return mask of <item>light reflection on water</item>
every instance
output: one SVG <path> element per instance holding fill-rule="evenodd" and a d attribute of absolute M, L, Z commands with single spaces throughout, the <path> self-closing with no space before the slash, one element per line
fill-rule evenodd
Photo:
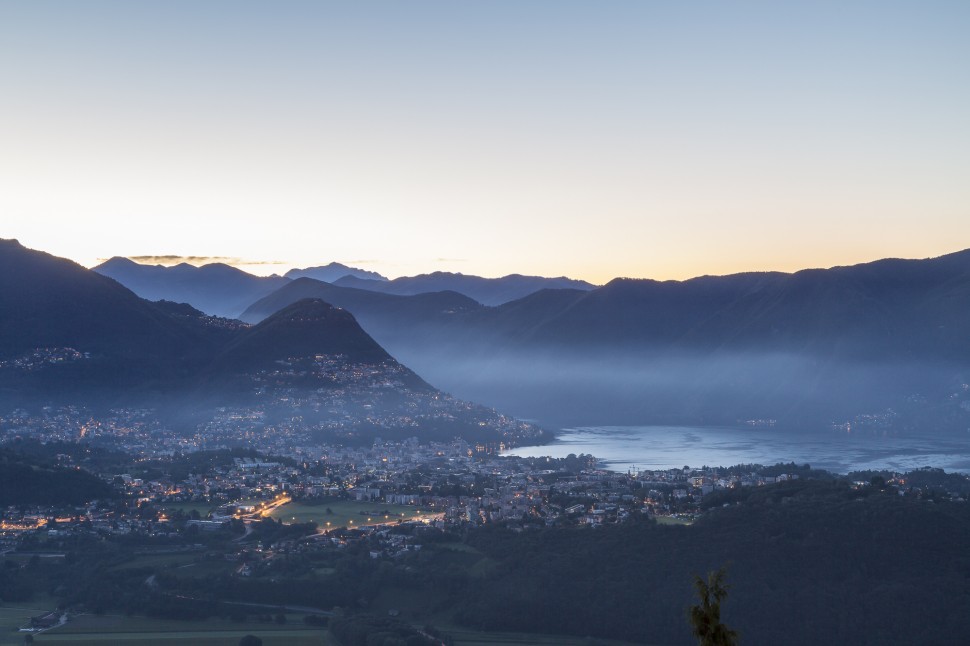
<path fill-rule="evenodd" d="M 600 459 L 604 468 L 624 472 L 632 468 L 647 469 L 732 465 L 746 463 L 774 464 L 778 462 L 794 462 L 841 473 L 857 470 L 882 469 L 906 471 L 925 466 L 941 467 L 947 471 L 970 472 L 970 437 L 885 436 L 829 431 L 813 434 L 786 433 L 769 428 L 684 427 L 680 426 L 605 426 L 564 429 L 554 443 L 540 446 L 520 447 L 504 453 L 508 455 L 565 457 L 569 454 L 591 454 Z"/>

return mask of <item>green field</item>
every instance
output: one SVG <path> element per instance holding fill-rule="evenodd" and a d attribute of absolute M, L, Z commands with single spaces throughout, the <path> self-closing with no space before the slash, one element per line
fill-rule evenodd
<path fill-rule="evenodd" d="M 241 638 L 250 633 L 261 638 L 265 646 L 326 646 L 330 644 L 325 634 L 325 629 L 308 627 L 302 623 L 302 615 L 287 615 L 289 624 L 281 625 L 252 622 L 239 623 L 220 620 L 196 621 L 177 621 L 115 615 L 96 616 L 84 615 L 72 619 L 67 625 L 34 636 L 36 644 L 49 643 L 61 646 L 93 646 L 97 644 L 137 644 L 141 646 L 173 646 L 177 644 L 199 644 L 203 646 L 236 646 Z M 22 643 L 22 636 L 20 640 L 11 643 Z"/>
<path fill-rule="evenodd" d="M 180 575 L 195 577 L 208 576 L 231 572 L 236 568 L 238 564 L 220 559 L 211 560 L 203 559 L 201 552 L 188 552 L 186 553 L 136 555 L 128 560 L 113 566 L 109 570 L 113 571 L 151 567 L 156 568 L 177 569 Z"/>
<path fill-rule="evenodd" d="M 23 644 L 23 634 L 17 632 L 19 627 L 28 623 L 30 617 L 47 613 L 56 607 L 56 601 L 39 600 L 34 602 L 6 604 L 0 607 L 0 645 L 5 646 L 15 644 L 19 645 Z"/>
<path fill-rule="evenodd" d="M 559 635 L 551 635 L 524 633 L 507 633 L 483 632 L 447 627 L 441 628 L 441 632 L 451 636 L 454 640 L 455 646 L 473 646 L 498 645 L 505 644 L 523 646 L 589 646 L 593 645 L 602 646 L 631 646 L 629 642 L 610 640 L 582 638 Z"/>
<path fill-rule="evenodd" d="M 83 646 L 136 644 L 140 646 L 236 646 L 243 635 L 252 634 L 262 638 L 264 646 L 337 646 L 325 629 L 305 627 L 300 614 L 287 614 L 288 623 L 282 626 L 255 622 L 236 623 L 223 620 L 191 621 L 162 620 L 144 617 L 115 615 L 84 615 L 72 618 L 67 625 L 34 636 L 35 643 L 63 646 Z M 456 646 L 510 645 L 527 646 L 589 646 L 589 639 L 563 636 L 520 633 L 502 633 L 482 632 L 438 624 L 442 631 L 454 638 Z M 6 606 L 0 608 L 0 644 L 7 646 L 23 644 L 23 633 L 14 632 L 31 616 L 48 611 L 53 606 L 24 604 L 16 607 Z M 394 590 L 383 596 L 383 600 L 406 609 L 410 602 L 427 603 L 430 599 L 408 599 L 408 591 Z M 595 640 L 597 645 L 622 646 L 628 643 L 608 640 Z M 415 621 L 416 626 L 424 625 L 422 621 Z"/>
<path fill-rule="evenodd" d="M 197 552 L 185 552 L 181 553 L 136 555 L 128 560 L 108 568 L 110 571 L 146 567 L 151 567 L 174 568 L 193 563 L 201 555 Z"/>
<path fill-rule="evenodd" d="M 178 631 L 169 633 L 151 632 L 127 633 L 56 634 L 52 632 L 35 636 L 35 644 L 56 644 L 60 646 L 93 646 L 105 644 L 137 644 L 141 646 L 186 646 L 190 645 L 211 646 L 238 646 L 240 639 L 249 633 L 261 638 L 264 646 L 325 646 L 331 643 L 323 631 L 319 630 L 287 631 L 264 630 L 260 631 L 222 630 L 218 631 Z"/>
<path fill-rule="evenodd" d="M 658 524 L 665 525 L 691 525 L 693 521 L 688 519 L 671 516 L 654 516 L 655 520 Z"/>
<path fill-rule="evenodd" d="M 413 520 L 434 515 L 433 512 L 410 506 L 371 502 L 361 502 L 346 500 L 339 500 L 316 504 L 311 504 L 301 501 L 290 502 L 277 508 L 269 515 L 273 518 L 280 519 L 285 523 L 299 523 L 314 522 L 322 529 L 357 526 L 382 523 L 405 519 Z M 328 508 L 332 512 L 327 514 Z"/>

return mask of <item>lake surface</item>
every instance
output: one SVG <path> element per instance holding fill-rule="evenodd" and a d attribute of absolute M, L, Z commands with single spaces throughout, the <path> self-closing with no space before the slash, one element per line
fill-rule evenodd
<path fill-rule="evenodd" d="M 814 434 L 783 432 L 771 428 L 684 427 L 680 426 L 605 426 L 564 429 L 553 443 L 539 446 L 518 447 L 504 454 L 527 457 L 564 457 L 570 454 L 591 454 L 600 459 L 603 468 L 624 472 L 630 469 L 659 469 L 708 466 L 728 466 L 745 463 L 774 464 L 780 462 L 794 462 L 841 473 L 857 470 L 873 469 L 910 470 L 925 466 L 939 467 L 949 471 L 970 472 L 970 433 L 965 437 L 907 437 L 825 431 Z"/>

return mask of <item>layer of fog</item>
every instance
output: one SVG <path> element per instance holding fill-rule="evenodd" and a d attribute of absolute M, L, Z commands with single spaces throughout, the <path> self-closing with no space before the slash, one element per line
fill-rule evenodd
<path fill-rule="evenodd" d="M 847 362 L 784 354 L 730 354 L 692 355 L 605 353 L 600 354 L 517 352 L 477 353 L 460 349 L 394 343 L 387 349 L 431 384 L 459 397 L 492 406 L 502 411 L 555 428 L 584 425 L 698 424 L 713 425 L 775 420 L 778 427 L 815 430 L 846 422 L 918 432 L 970 430 L 970 408 L 957 401 L 967 377 L 957 368 L 949 365 L 875 362 Z"/>

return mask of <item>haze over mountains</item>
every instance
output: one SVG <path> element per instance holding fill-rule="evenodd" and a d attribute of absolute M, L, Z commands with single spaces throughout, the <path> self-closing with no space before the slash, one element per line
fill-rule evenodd
<path fill-rule="evenodd" d="M 243 320 L 257 321 L 298 298 L 317 297 L 353 311 L 363 326 L 390 351 L 454 392 L 552 423 L 571 424 L 644 423 L 651 422 L 729 424 L 752 420 L 829 428 L 833 423 L 913 430 L 970 429 L 970 405 L 962 406 L 970 374 L 970 250 L 928 260 L 885 260 L 854 266 L 785 273 L 751 273 L 677 281 L 617 279 L 594 290 L 543 290 L 493 308 L 447 293 L 385 298 L 345 286 L 354 283 L 342 280 L 333 285 L 309 281 L 288 285 L 256 302 L 243 313 Z"/>
<path fill-rule="evenodd" d="M 870 432 L 968 432 L 970 421 L 970 250 L 928 260 L 885 260 L 853 266 L 785 273 L 750 273 L 672 281 L 618 279 L 594 289 L 543 289 L 492 307 L 458 291 L 395 294 L 448 284 L 468 285 L 487 279 L 445 274 L 387 281 L 342 277 L 333 283 L 303 277 L 292 280 L 276 277 L 278 288 L 258 295 L 239 315 L 244 322 L 257 323 L 307 298 L 347 310 L 379 345 L 429 380 L 460 396 L 549 424 L 753 424 L 821 430 L 848 428 Z M 164 280 L 167 298 L 191 303 L 212 287 L 189 286 L 180 292 L 179 282 Z M 165 346 L 167 331 L 159 328 L 144 338 L 161 337 L 160 353 L 177 357 L 185 340 Z M 187 340 L 229 333 L 191 324 Z M 173 305 L 139 304 L 145 318 L 173 310 Z M 245 289 L 266 290 L 272 284 L 252 276 Z M 529 278 L 510 276 L 504 285 L 529 284 Z M 213 274 L 199 269 L 193 274 L 205 283 Z M 154 273 L 165 278 L 177 267 Z M 113 267 L 133 268 L 115 261 Z"/>

